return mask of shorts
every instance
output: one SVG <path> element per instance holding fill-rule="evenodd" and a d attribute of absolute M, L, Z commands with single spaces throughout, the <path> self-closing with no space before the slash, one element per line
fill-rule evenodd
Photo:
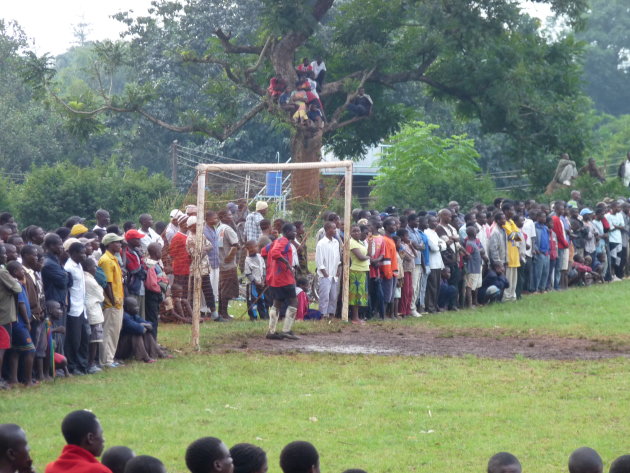
<path fill-rule="evenodd" d="M 465 287 L 470 289 L 474 291 L 474 290 L 479 289 L 482 285 L 482 278 L 480 273 L 469 273 L 465 274 Z"/>
<path fill-rule="evenodd" d="M 281 301 L 285 301 L 291 299 L 297 298 L 296 291 L 296 286 L 293 284 L 285 286 L 279 287 L 274 287 L 270 286 L 267 291 L 271 299 L 275 301 L 277 300 Z"/>
<path fill-rule="evenodd" d="M 11 344 L 11 348 L 17 351 L 25 353 L 35 353 L 35 348 L 30 334 L 26 327 L 22 324 L 15 321 L 12 325 Z"/>
<path fill-rule="evenodd" d="M 4 325 L 0 325 L 0 350 L 6 350 L 11 348 L 11 324 Z"/>
<path fill-rule="evenodd" d="M 98 324 L 94 324 L 90 325 L 91 332 L 90 334 L 89 343 L 102 343 L 103 341 L 103 325 L 104 324 L 100 323 Z"/>
<path fill-rule="evenodd" d="M 57 366 L 57 364 L 61 364 L 66 362 L 66 357 L 63 355 L 59 353 L 55 352 L 53 356 L 54 356 L 54 362 Z"/>

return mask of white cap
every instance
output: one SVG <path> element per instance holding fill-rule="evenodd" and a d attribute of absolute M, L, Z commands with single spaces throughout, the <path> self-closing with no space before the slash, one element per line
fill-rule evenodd
<path fill-rule="evenodd" d="M 266 201 L 257 201 L 256 204 L 256 211 L 258 211 L 263 210 L 268 208 L 268 205 Z"/>
<path fill-rule="evenodd" d="M 187 220 L 187 227 L 191 227 L 197 224 L 197 217 L 195 216 L 190 216 Z"/>
<path fill-rule="evenodd" d="M 180 216 L 184 214 L 178 209 L 173 209 L 170 214 L 170 218 L 173 219 L 179 219 Z"/>

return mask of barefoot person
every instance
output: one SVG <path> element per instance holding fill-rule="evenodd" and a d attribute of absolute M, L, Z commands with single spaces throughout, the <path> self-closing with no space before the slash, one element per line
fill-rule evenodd
<path fill-rule="evenodd" d="M 297 256 L 294 251 L 291 241 L 295 238 L 296 230 L 294 224 L 288 223 L 282 227 L 282 237 L 274 241 L 268 253 L 268 261 L 267 282 L 269 287 L 268 292 L 273 304 L 269 312 L 269 327 L 266 338 L 275 340 L 288 339 L 299 339 L 291 331 L 297 312 L 297 306 L 296 283 L 292 267 L 297 264 Z M 288 304 L 282 332 L 276 332 L 281 307 L 284 302 Z"/>

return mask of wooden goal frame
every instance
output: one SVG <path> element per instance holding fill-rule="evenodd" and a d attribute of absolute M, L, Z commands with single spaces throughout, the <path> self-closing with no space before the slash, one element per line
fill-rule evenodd
<path fill-rule="evenodd" d="M 237 171 L 287 171 L 335 168 L 345 168 L 344 209 L 344 227 L 345 231 L 344 248 L 342 259 L 343 264 L 342 320 L 348 322 L 349 282 L 349 238 L 351 225 L 352 177 L 353 161 L 339 161 L 337 162 L 284 163 L 278 163 L 214 164 L 200 164 L 196 167 L 197 173 L 197 215 L 195 249 L 196 254 L 201 255 L 203 251 L 203 233 L 205 222 L 205 200 L 206 176 L 212 172 Z M 201 277 L 200 268 L 193 267 L 193 279 L 194 283 L 193 300 L 193 315 L 191 341 L 193 348 L 199 350 L 201 295 Z"/>

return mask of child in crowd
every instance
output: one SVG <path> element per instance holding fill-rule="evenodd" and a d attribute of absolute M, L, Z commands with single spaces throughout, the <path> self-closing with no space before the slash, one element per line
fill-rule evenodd
<path fill-rule="evenodd" d="M 65 327 L 58 324 L 64 314 L 63 310 L 58 301 L 52 300 L 46 301 L 46 312 L 48 317 L 47 328 L 47 353 L 44 359 L 44 379 L 50 379 L 49 373 L 52 367 L 52 372 L 58 376 L 69 377 L 71 376 L 69 372 L 66 357 L 56 351 L 55 340 L 54 334 L 65 335 Z M 51 366 L 51 352 L 52 356 L 53 366 Z"/>
<path fill-rule="evenodd" d="M 394 241 L 396 250 L 395 257 L 397 261 L 397 266 L 399 269 L 396 275 L 395 280 L 394 292 L 392 301 L 391 318 L 395 319 L 399 318 L 399 312 L 400 302 L 402 294 L 402 289 L 404 284 L 403 273 L 403 262 L 400 254 L 401 250 L 401 239 L 397 236 L 393 236 L 392 238 Z"/>
<path fill-rule="evenodd" d="M 140 311 L 138 303 L 136 299 L 132 297 L 125 297 L 124 302 L 124 309 L 122 329 L 116 353 L 116 358 L 121 359 L 135 358 L 136 360 L 148 363 L 154 363 L 157 358 L 163 358 L 164 356 L 157 343 L 150 333 L 153 328 L 151 324 L 139 316 Z"/>
<path fill-rule="evenodd" d="M 85 301 L 86 313 L 90 327 L 89 349 L 88 356 L 88 373 L 91 374 L 101 371 L 98 363 L 99 357 L 99 349 L 102 345 L 103 339 L 103 330 L 104 316 L 102 308 L 102 304 L 104 301 L 104 290 L 98 283 L 95 278 L 97 265 L 93 259 L 88 258 L 81 263 L 84 272 L 85 282 Z"/>
<path fill-rule="evenodd" d="M 247 256 L 245 260 L 244 275 L 248 281 L 247 287 L 248 301 L 248 315 L 252 321 L 259 319 L 268 319 L 268 311 L 264 292 L 265 288 L 266 270 L 266 265 L 264 259 L 259 253 L 257 241 L 251 240 L 246 242 L 245 247 L 247 251 Z"/>
<path fill-rule="evenodd" d="M 556 261 L 558 257 L 558 242 L 556 233 L 553 230 L 553 220 L 551 216 L 547 216 L 547 225 L 549 232 L 550 254 L 549 253 L 550 258 L 547 288 L 548 291 L 553 289 L 553 284 L 555 273 Z"/>
<path fill-rule="evenodd" d="M 413 292 L 412 276 L 415 265 L 416 250 L 412 247 L 408 231 L 404 228 L 399 228 L 396 233 L 400 239 L 399 251 L 398 251 L 402 264 L 398 266 L 403 270 L 401 296 L 399 310 L 399 315 L 404 317 L 411 315 Z"/>
<path fill-rule="evenodd" d="M 296 280 L 296 291 L 298 303 L 296 316 L 296 320 L 321 320 L 323 314 L 318 310 L 310 308 L 310 304 L 308 296 L 309 282 L 307 277 L 298 277 Z"/>
<path fill-rule="evenodd" d="M 482 266 L 483 260 L 487 258 L 481 242 L 477 237 L 477 226 L 467 226 L 466 231 L 467 238 L 464 241 L 465 257 L 465 297 L 466 307 L 476 307 L 478 304 L 478 290 L 482 284 Z"/>
<path fill-rule="evenodd" d="M 27 386 L 38 384 L 32 377 L 33 366 L 35 355 L 35 348 L 30 334 L 32 317 L 30 306 L 24 281 L 26 276 L 24 269 L 20 263 L 16 261 L 10 261 L 7 265 L 7 269 L 10 275 L 19 282 L 22 290 L 17 295 L 17 321 L 12 323 L 11 328 L 11 347 L 9 385 L 14 385 L 18 383 L 18 366 L 21 357 L 22 359 L 21 381 Z"/>
<path fill-rule="evenodd" d="M 502 262 L 498 261 L 494 261 L 491 266 L 491 268 L 483 279 L 482 286 L 479 290 L 478 297 L 479 302 L 486 304 L 497 302 L 501 302 L 503 297 L 504 291 L 510 285 L 504 274 L 504 267 Z"/>
<path fill-rule="evenodd" d="M 458 311 L 456 304 L 457 302 L 457 288 L 453 285 L 449 284 L 451 277 L 451 269 L 447 266 L 441 270 L 441 277 L 438 300 L 438 310 L 443 311 L 447 309 L 453 311 Z"/>

